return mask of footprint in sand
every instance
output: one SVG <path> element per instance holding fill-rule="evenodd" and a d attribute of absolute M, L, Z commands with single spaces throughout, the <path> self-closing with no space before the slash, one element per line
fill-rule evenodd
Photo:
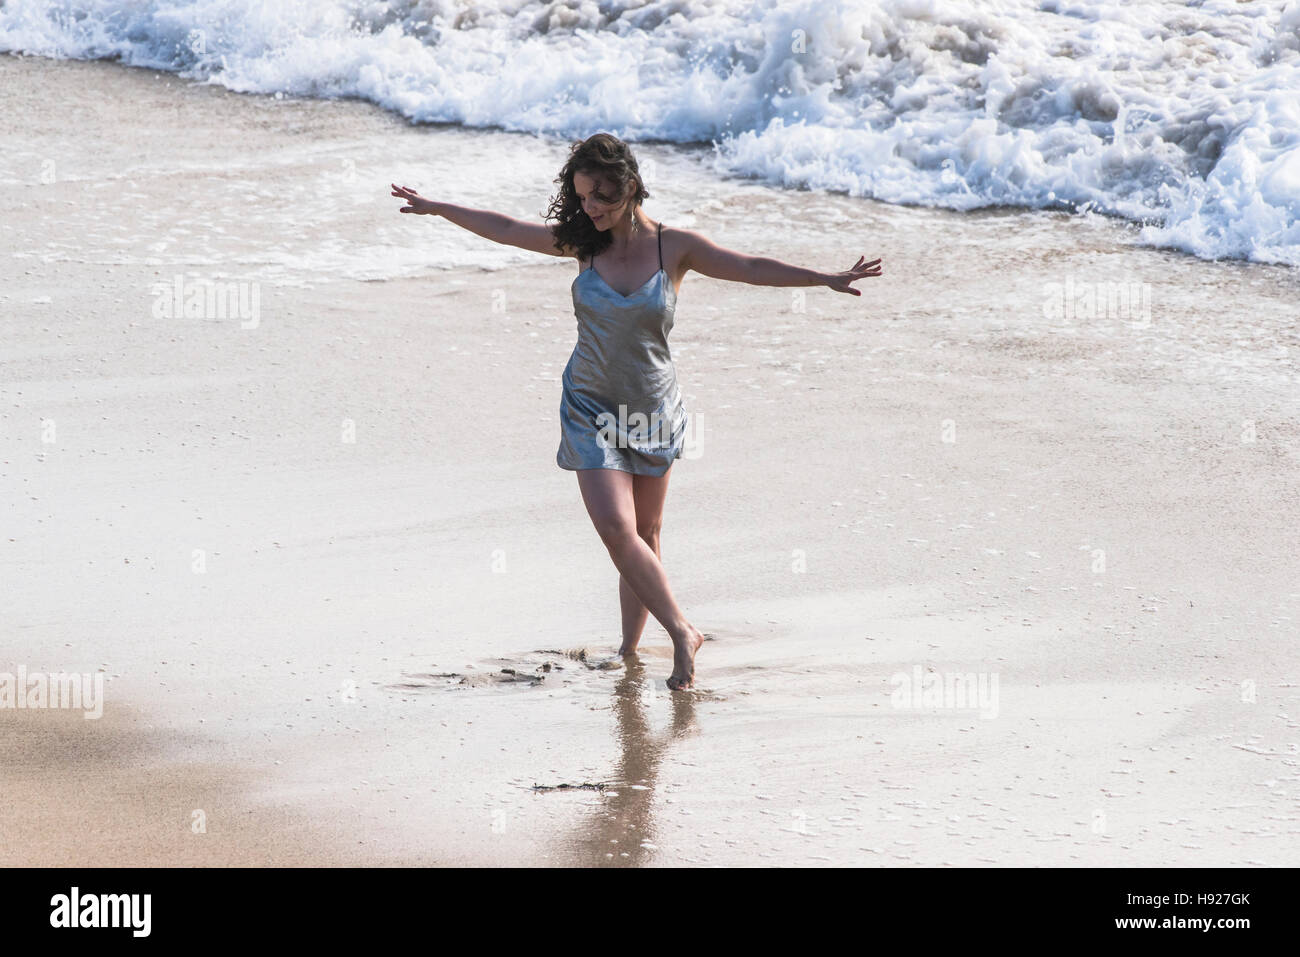
<path fill-rule="evenodd" d="M 387 690 L 400 691 L 414 691 L 435 690 L 465 687 L 482 687 L 508 685 L 538 686 L 545 680 L 545 674 L 531 674 L 508 668 L 503 668 L 497 671 L 480 674 L 444 673 L 403 673 L 401 681 L 385 686 Z"/>
<path fill-rule="evenodd" d="M 593 655 L 585 648 L 579 648 L 565 651 L 559 650 L 543 650 L 534 653 L 537 654 L 563 657 L 577 662 L 590 670 L 616 670 L 624 667 L 624 663 L 618 655 L 600 656 Z"/>
<path fill-rule="evenodd" d="M 568 682 L 584 671 L 610 671 L 623 669 L 623 660 L 616 655 L 603 656 L 593 655 L 586 647 L 567 650 L 540 650 L 516 659 L 495 659 L 481 664 L 482 671 L 411 673 L 403 673 L 400 681 L 384 686 L 386 691 L 410 692 L 510 686 L 517 687 L 557 686 Z"/>

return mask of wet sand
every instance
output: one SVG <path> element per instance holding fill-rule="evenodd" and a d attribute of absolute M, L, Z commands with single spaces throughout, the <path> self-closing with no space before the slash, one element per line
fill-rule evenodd
<path fill-rule="evenodd" d="M 5 864 L 1036 865 L 1293 865 L 1297 859 L 1297 496 L 1296 275 L 1289 269 L 1203 261 L 1133 245 L 1134 229 L 1110 220 L 1007 210 L 961 215 L 709 179 L 706 153 L 645 147 L 658 173 L 647 212 L 747 252 L 844 269 L 862 252 L 884 257 L 885 277 L 861 283 L 862 298 L 686 278 L 671 339 L 686 406 L 698 419 L 699 454 L 674 466 L 661 550 L 677 598 L 707 641 L 693 693 L 670 694 L 671 645 L 652 619 L 631 667 L 598 668 L 619 646 L 617 576 L 587 517 L 572 474 L 555 467 L 561 371 L 572 347 L 571 262 L 502 250 L 433 218 L 397 217 L 388 181 L 521 216 L 542 206 L 565 147 L 518 134 L 410 127 L 363 103 L 276 102 L 105 64 L 0 57 L 7 149 L 0 158 L 1 462 L 6 494 L 0 671 L 105 672 L 106 716 L 0 709 L 0 750 L 6 767 Z M 156 287 L 175 278 L 257 283 L 259 320 L 155 316 Z M 1048 316 L 1065 282 L 1146 284 L 1151 315 Z M 931 675 L 980 677 L 997 696 L 984 707 L 899 706 L 898 686 Z M 527 152 L 525 175 L 503 181 L 505 158 Z M 193 810 L 206 809 L 207 835 L 191 832 Z"/>

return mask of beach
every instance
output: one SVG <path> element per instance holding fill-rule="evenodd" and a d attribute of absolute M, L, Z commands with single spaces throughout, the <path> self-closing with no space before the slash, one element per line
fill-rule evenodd
<path fill-rule="evenodd" d="M 368 102 L 247 95 L 121 64 L 0 55 L 0 316 L 0 469 L 6 490 L 0 672 L 104 674 L 104 715 L 0 707 L 5 865 L 1290 866 L 1300 851 L 1297 525 L 1300 521 L 1297 271 L 1291 266 L 1203 258 L 1138 244 L 1134 224 L 1099 215 L 1000 207 L 962 213 L 717 176 L 705 146 L 639 145 L 655 218 L 741 251 L 826 270 L 881 256 L 884 275 L 858 283 L 862 296 L 685 278 L 670 342 L 698 444 L 672 470 L 661 553 L 677 602 L 705 634 L 692 692 L 670 693 L 671 644 L 652 618 L 637 662 L 618 663 L 618 577 L 585 512 L 573 474 L 556 468 L 560 374 L 574 344 L 573 262 L 496 246 L 435 217 L 398 216 L 390 181 L 438 199 L 539 219 L 568 146 L 565 138 L 407 121 Z M 229 283 L 244 311 L 185 313 L 192 292 Z M 982 691 L 976 703 L 929 692 L 970 675 Z"/>

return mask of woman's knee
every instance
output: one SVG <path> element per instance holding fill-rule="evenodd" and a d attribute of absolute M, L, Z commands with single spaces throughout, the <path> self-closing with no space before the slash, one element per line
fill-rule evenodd
<path fill-rule="evenodd" d="M 609 518 L 595 523 L 596 529 L 602 541 L 611 552 L 625 547 L 638 538 L 638 533 L 633 524 L 620 518 Z"/>
<path fill-rule="evenodd" d="M 636 533 L 650 548 L 658 554 L 661 525 L 657 520 L 653 522 L 640 522 L 637 524 Z"/>

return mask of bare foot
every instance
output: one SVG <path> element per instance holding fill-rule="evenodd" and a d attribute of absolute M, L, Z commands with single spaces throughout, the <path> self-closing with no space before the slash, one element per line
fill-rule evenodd
<path fill-rule="evenodd" d="M 696 652 L 705 639 L 702 633 L 689 624 L 685 640 L 680 643 L 675 642 L 674 667 L 672 674 L 666 681 L 670 690 L 683 690 L 692 687 L 694 676 L 694 661 Z"/>
<path fill-rule="evenodd" d="M 628 643 L 625 639 L 618 650 L 618 655 L 624 657 L 635 654 L 638 642 L 634 642 Z"/>

